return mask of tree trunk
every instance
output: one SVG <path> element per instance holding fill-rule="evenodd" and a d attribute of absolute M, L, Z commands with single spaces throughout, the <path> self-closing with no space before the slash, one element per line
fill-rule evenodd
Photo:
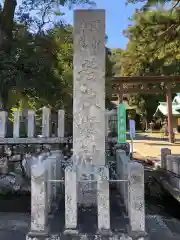
<path fill-rule="evenodd" d="M 11 50 L 12 32 L 14 23 L 14 19 L 15 11 L 17 3 L 17 1 L 15 0 L 5 0 L 3 9 L 1 13 L 0 14 L 0 50 L 1 50 L 8 53 L 8 52 L 12 51 Z"/>

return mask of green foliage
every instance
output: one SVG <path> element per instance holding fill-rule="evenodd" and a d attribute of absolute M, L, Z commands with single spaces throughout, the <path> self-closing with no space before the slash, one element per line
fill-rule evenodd
<path fill-rule="evenodd" d="M 179 46 L 180 42 L 179 40 L 180 32 L 179 23 L 180 19 L 179 8 L 172 10 L 170 9 L 165 9 L 161 10 L 151 9 L 150 10 L 146 9 L 146 11 L 136 10 L 132 18 L 132 22 L 130 26 L 124 31 L 125 36 L 129 38 L 129 41 L 127 45 L 126 49 L 122 54 L 119 62 L 121 62 L 121 75 L 126 76 L 143 76 L 150 75 L 154 76 L 161 75 L 180 75 L 180 53 Z M 151 120 L 159 101 L 165 101 L 164 95 L 156 95 L 152 96 L 136 94 L 130 97 L 130 105 L 134 105 L 138 106 L 139 112 L 149 120 Z M 157 85 L 157 84 L 153 86 L 157 88 L 161 87 Z"/>
<path fill-rule="evenodd" d="M 15 108 L 21 109 L 26 108 L 31 108 L 35 110 L 37 114 L 37 118 L 40 119 L 40 114 L 37 110 L 46 105 L 54 110 L 61 108 L 65 108 L 66 112 L 72 113 L 72 104 L 73 92 L 72 88 L 73 82 L 73 45 L 72 26 L 67 24 L 62 21 L 63 13 L 59 10 L 60 5 L 65 5 L 71 7 L 74 5 L 80 5 L 85 4 L 89 6 L 93 6 L 93 1 L 87 0 L 66 0 L 62 1 L 50 0 L 30 0 L 22 1 L 18 7 L 15 1 L 5 0 L 2 6 L 4 14 L 0 11 L 0 82 L 1 86 L 0 91 L 0 109 L 11 110 L 10 120 L 12 121 L 13 112 Z M 106 49 L 106 77 L 112 76 L 112 69 L 113 65 L 110 59 L 109 49 Z M 60 18 L 58 22 L 49 22 L 55 15 Z M 47 24 L 50 26 L 48 29 Z"/>

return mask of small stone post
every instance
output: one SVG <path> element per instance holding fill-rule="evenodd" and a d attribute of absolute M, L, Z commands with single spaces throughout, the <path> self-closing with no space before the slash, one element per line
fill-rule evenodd
<path fill-rule="evenodd" d="M 31 110 L 28 110 L 28 125 L 27 134 L 29 138 L 33 138 L 34 137 L 35 127 L 35 112 Z"/>
<path fill-rule="evenodd" d="M 110 234 L 110 218 L 109 199 L 109 171 L 107 167 L 100 167 L 97 172 L 97 199 L 98 217 L 98 230 L 101 234 L 101 232 Z"/>
<path fill-rule="evenodd" d="M 7 112 L 3 111 L 0 111 L 0 138 L 5 138 L 6 137 L 7 127 Z"/>
<path fill-rule="evenodd" d="M 59 110 L 58 113 L 58 137 L 63 139 L 64 137 L 64 121 L 65 111 L 63 110 Z"/>
<path fill-rule="evenodd" d="M 168 148 L 161 148 L 161 167 L 162 169 L 166 169 L 167 165 L 166 164 L 166 159 L 167 155 L 171 155 L 171 150 Z"/>
<path fill-rule="evenodd" d="M 50 135 L 50 129 L 51 131 L 50 127 L 50 124 L 51 112 L 49 108 L 45 107 L 43 107 L 42 112 L 42 133 L 43 137 L 49 137 Z"/>
<path fill-rule="evenodd" d="M 170 162 L 172 167 L 172 170 L 171 171 L 177 175 L 180 176 L 180 157 L 171 155 L 167 155 L 166 158 L 170 166 Z"/>
<path fill-rule="evenodd" d="M 166 158 L 166 170 L 172 172 L 173 170 L 173 164 L 172 159 L 172 155 L 167 155 Z"/>
<path fill-rule="evenodd" d="M 7 129 L 7 112 L 3 111 L 0 111 L 0 138 L 4 138 L 3 139 L 6 137 Z M 4 174 L 8 173 L 8 159 L 5 159 L 5 161 L 0 161 L 0 172 Z M 0 153 L 3 153 L 4 151 L 4 146 L 0 146 Z"/>
<path fill-rule="evenodd" d="M 129 184 L 129 192 L 128 190 L 129 196 L 129 208 L 128 206 L 129 212 L 129 216 L 131 231 L 134 232 L 145 232 L 145 209 L 144 190 L 144 169 L 143 165 L 136 162 L 129 162 L 128 166 L 129 168 L 128 176 Z"/>
<path fill-rule="evenodd" d="M 31 227 L 30 231 L 27 236 L 26 239 L 30 240 L 31 239 L 35 239 L 39 237 L 40 236 L 44 236 L 42 237 L 48 236 L 48 228 L 47 221 L 48 217 L 47 204 L 47 194 L 46 196 L 47 190 L 47 175 L 45 163 L 39 162 L 36 164 L 32 165 L 31 172 Z"/>
<path fill-rule="evenodd" d="M 20 110 L 18 110 L 14 112 L 14 116 L 13 131 L 13 138 L 19 138 L 20 130 Z"/>
<path fill-rule="evenodd" d="M 77 229 L 77 185 L 76 170 L 71 167 L 66 167 L 65 172 L 65 229 L 64 234 L 71 234 L 76 235 L 78 234 Z"/>

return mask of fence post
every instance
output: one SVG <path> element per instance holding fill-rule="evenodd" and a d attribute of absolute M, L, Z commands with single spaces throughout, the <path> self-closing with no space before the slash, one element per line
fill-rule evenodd
<path fill-rule="evenodd" d="M 143 165 L 136 162 L 129 162 L 128 166 L 129 168 L 128 174 L 129 186 L 129 191 L 128 189 L 129 197 L 129 208 L 128 206 L 131 231 L 134 232 L 145 232 L 145 210 L 144 191 L 144 169 Z"/>
<path fill-rule="evenodd" d="M 3 111 L 0 111 L 0 138 L 5 138 L 7 133 L 7 112 Z M 8 171 L 8 160 L 6 157 L 5 161 L 2 161 L 0 165 L 0 172 L 6 174 Z M 4 146 L 0 146 L 0 153 L 3 153 L 4 151 Z"/>
<path fill-rule="evenodd" d="M 43 107 L 42 112 L 42 133 L 43 137 L 49 137 L 50 135 L 50 122 L 51 112 L 49 108 L 45 107 Z"/>
<path fill-rule="evenodd" d="M 161 167 L 162 169 L 166 169 L 167 166 L 166 161 L 166 157 L 167 155 L 171 155 L 171 150 L 168 148 L 161 148 Z"/>
<path fill-rule="evenodd" d="M 97 199 L 98 217 L 98 232 L 101 233 L 105 233 L 109 234 L 110 232 L 110 218 L 109 199 L 109 169 L 106 167 L 101 167 L 97 169 Z"/>
<path fill-rule="evenodd" d="M 28 110 L 28 123 L 27 136 L 31 138 L 35 137 L 34 136 L 35 130 L 35 112 L 32 110 Z"/>
<path fill-rule="evenodd" d="M 13 130 L 13 138 L 19 138 L 20 132 L 20 110 L 16 110 L 14 113 L 14 117 Z"/>
<path fill-rule="evenodd" d="M 65 168 L 65 229 L 64 234 L 71 234 L 76 235 L 78 234 L 77 227 L 77 183 L 76 170 L 72 167 L 70 166 Z"/>
<path fill-rule="evenodd" d="M 58 137 L 60 138 L 64 138 L 64 121 L 65 111 L 63 110 L 59 110 L 58 113 Z"/>
<path fill-rule="evenodd" d="M 31 172 L 31 228 L 29 233 L 28 234 L 26 239 L 33 239 L 39 236 L 48 236 L 48 227 L 47 222 L 48 218 L 47 203 L 47 172 L 45 164 L 41 162 L 37 162 L 39 163 L 37 164 L 32 165 Z"/>
<path fill-rule="evenodd" d="M 0 138 L 5 138 L 6 137 L 7 129 L 7 112 L 3 111 L 0 111 Z"/>

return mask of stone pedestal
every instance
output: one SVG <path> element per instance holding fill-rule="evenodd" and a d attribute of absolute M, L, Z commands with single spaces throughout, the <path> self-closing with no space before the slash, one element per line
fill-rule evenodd
<path fill-rule="evenodd" d="M 78 196 L 77 201 L 78 199 L 78 205 L 81 205 L 89 207 L 97 204 L 97 184 L 96 180 L 97 180 L 95 171 L 96 169 L 94 165 L 85 163 L 87 164 L 82 164 L 77 166 L 77 186 Z"/>

